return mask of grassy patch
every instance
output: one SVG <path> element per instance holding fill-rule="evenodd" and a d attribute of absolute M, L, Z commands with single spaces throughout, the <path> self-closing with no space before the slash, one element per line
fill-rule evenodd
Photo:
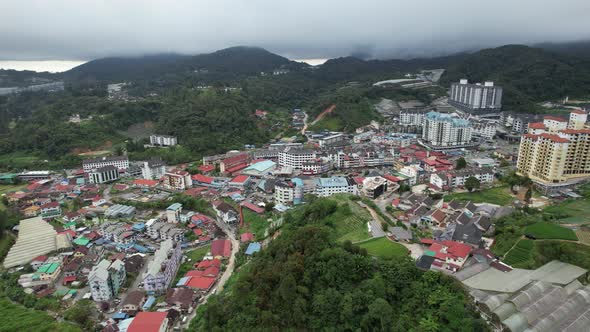
<path fill-rule="evenodd" d="M 243 208 L 244 221 L 244 226 L 240 230 L 240 234 L 250 232 L 255 234 L 256 241 L 262 239 L 266 237 L 266 231 L 269 225 L 268 218 L 269 220 L 269 216 L 265 214 L 260 215 L 248 209 Z"/>
<path fill-rule="evenodd" d="M 487 203 L 501 205 L 507 205 L 513 202 L 515 199 L 511 194 L 508 187 L 502 186 L 479 191 L 470 193 L 457 193 L 446 195 L 445 198 L 446 201 L 450 201 L 454 199 L 463 201 L 470 200 L 476 203 Z"/>
<path fill-rule="evenodd" d="M 384 237 L 379 238 L 373 239 L 358 244 L 361 248 L 365 248 L 370 255 L 386 259 L 400 258 L 401 257 L 407 256 L 408 251 L 403 245 L 394 242 Z"/>
<path fill-rule="evenodd" d="M 333 195 L 330 199 L 338 201 L 341 206 L 342 207 L 329 218 L 335 229 L 335 236 L 338 241 L 344 241 L 349 240 L 352 242 L 358 242 L 370 238 L 367 226 L 367 222 L 372 219 L 369 213 L 355 202 L 350 200 L 350 196 L 346 195 Z"/>
<path fill-rule="evenodd" d="M 14 153 L 0 155 L 0 168 L 21 169 L 25 168 L 29 168 L 40 160 L 37 156 L 22 152 L 16 152 Z"/>
<path fill-rule="evenodd" d="M 559 222 L 564 223 L 585 223 L 590 222 L 590 200 L 586 199 L 582 199 L 578 200 L 567 200 L 560 204 L 550 206 L 544 209 L 544 213 L 551 215 L 558 219 Z"/>
<path fill-rule="evenodd" d="M 27 184 L 18 184 L 16 185 L 0 185 L 0 197 L 4 194 L 21 190 L 27 186 Z M 1 199 L 0 202 L 0 210 L 2 210 L 6 208 L 6 207 L 2 201 Z"/>
<path fill-rule="evenodd" d="M 193 265 L 201 261 L 204 256 L 210 251 L 210 245 L 189 251 L 184 253 L 188 258 L 186 262 L 180 265 L 175 279 L 173 285 L 174 285 L 189 271 L 193 269 Z"/>
<path fill-rule="evenodd" d="M 517 267 L 525 267 L 524 265 L 528 266 L 534 263 L 532 259 L 533 259 L 533 252 L 535 245 L 534 241 L 529 239 L 521 239 L 506 255 L 503 261 L 507 264 Z"/>
<path fill-rule="evenodd" d="M 525 234 L 529 234 L 533 236 L 538 239 L 556 239 L 577 241 L 578 239 L 573 230 L 552 223 L 546 222 L 541 222 L 525 227 Z"/>
<path fill-rule="evenodd" d="M 6 299 L 0 299 L 0 317 L 3 317 L 2 324 L 0 324 L 0 331 L 33 331 L 44 332 L 63 331 L 67 332 L 80 331 L 79 328 L 68 323 L 59 323 L 57 322 L 45 312 L 28 309 L 19 305 L 12 303 Z"/>
<path fill-rule="evenodd" d="M 569 242 L 546 240 L 535 241 L 535 250 L 533 255 L 535 262 L 534 268 L 540 266 L 553 260 L 558 260 L 578 266 L 586 269 L 590 269 L 590 246 L 577 243 Z"/>

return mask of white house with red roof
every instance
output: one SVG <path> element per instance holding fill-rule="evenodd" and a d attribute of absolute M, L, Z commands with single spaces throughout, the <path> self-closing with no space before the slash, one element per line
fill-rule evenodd
<path fill-rule="evenodd" d="M 425 250 L 424 255 L 436 258 L 432 264 L 436 267 L 454 272 L 459 271 L 463 266 L 467 260 L 473 248 L 466 244 L 449 240 L 443 241 L 437 241 L 430 239 L 421 239 L 421 243 L 430 246 Z"/>

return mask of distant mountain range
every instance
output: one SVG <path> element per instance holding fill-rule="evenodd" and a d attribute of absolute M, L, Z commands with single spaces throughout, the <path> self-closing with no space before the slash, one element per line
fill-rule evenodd
<path fill-rule="evenodd" d="M 71 80 L 93 79 L 100 81 L 114 81 L 158 78 L 171 74 L 179 74 L 204 73 L 208 74 L 229 73 L 236 75 L 252 75 L 270 71 L 281 68 L 299 68 L 307 65 L 293 61 L 260 48 L 239 46 L 221 50 L 211 53 L 192 56 L 173 54 L 166 54 L 137 57 L 125 57 L 105 58 L 87 62 L 64 73 L 64 77 Z"/>
<path fill-rule="evenodd" d="M 343 57 L 329 60 L 322 65 L 311 70 L 309 65 L 293 61 L 264 49 L 255 47 L 233 47 L 207 54 L 194 55 L 163 54 L 137 57 L 116 57 L 93 60 L 61 74 L 50 75 L 54 78 L 65 79 L 71 82 L 91 81 L 114 82 L 142 80 L 147 81 L 181 82 L 185 79 L 196 81 L 204 80 L 210 83 L 230 81 L 253 76 L 259 76 L 261 72 L 269 73 L 277 69 L 287 69 L 293 73 L 304 73 L 296 78 L 315 80 L 328 84 L 349 81 L 369 81 L 403 73 L 414 72 L 421 69 L 447 68 L 440 82 L 445 87 L 463 77 L 475 82 L 490 80 L 504 87 L 506 105 L 519 110 L 529 110 L 533 102 L 566 97 L 588 97 L 590 93 L 590 42 L 561 44 L 542 44 L 532 47 L 521 45 L 509 45 L 467 53 L 462 53 L 441 57 L 404 60 L 364 60 L 353 57 Z M 0 71 L 5 76 L 8 71 Z M 22 79 L 23 73 L 18 77 Z"/>

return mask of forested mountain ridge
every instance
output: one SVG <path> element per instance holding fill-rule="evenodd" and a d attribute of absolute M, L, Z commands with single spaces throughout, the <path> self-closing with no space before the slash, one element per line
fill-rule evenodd
<path fill-rule="evenodd" d="M 239 46 L 224 49 L 211 53 L 195 55 L 164 54 L 136 57 L 116 57 L 93 60 L 69 70 L 63 74 L 65 78 L 74 81 L 94 80 L 99 81 L 125 81 L 159 79 L 164 79 L 168 76 L 178 76 L 188 78 L 195 75 L 206 74 L 210 75 L 219 74 L 231 74 L 235 76 L 248 75 L 258 75 L 262 72 L 270 71 L 281 68 L 299 68 L 307 65 L 297 63 L 258 47 L 251 47 Z"/>

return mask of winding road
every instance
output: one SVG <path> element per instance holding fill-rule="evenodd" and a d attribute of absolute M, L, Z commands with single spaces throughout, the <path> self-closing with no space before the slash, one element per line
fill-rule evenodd
<path fill-rule="evenodd" d="M 183 329 L 187 328 L 192 320 L 195 318 L 197 312 L 197 308 L 202 305 L 207 303 L 209 297 L 214 293 L 222 291 L 226 282 L 231 276 L 234 270 L 235 266 L 235 257 L 239 250 L 240 241 L 236 238 L 235 231 L 225 223 L 221 221 L 216 218 L 215 220 L 218 227 L 223 230 L 229 239 L 231 243 L 231 254 L 229 258 L 228 263 L 225 270 L 215 285 L 199 302 L 193 311 L 187 317 L 186 323 L 183 325 Z"/>

